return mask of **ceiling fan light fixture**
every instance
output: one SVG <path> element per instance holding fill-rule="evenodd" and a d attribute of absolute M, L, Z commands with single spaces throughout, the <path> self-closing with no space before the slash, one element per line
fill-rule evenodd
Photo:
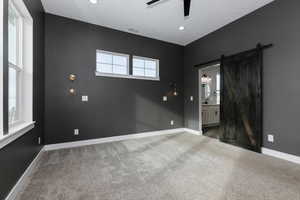
<path fill-rule="evenodd" d="M 98 0 L 90 0 L 88 1 L 92 4 L 97 4 L 98 2 Z"/>
<path fill-rule="evenodd" d="M 192 0 L 183 0 L 184 6 L 184 17 L 188 17 L 190 13 L 191 1 Z M 164 0 L 152 0 L 148 2 L 147 3 L 148 7 L 149 6 L 157 4 L 158 2 L 162 2 Z"/>

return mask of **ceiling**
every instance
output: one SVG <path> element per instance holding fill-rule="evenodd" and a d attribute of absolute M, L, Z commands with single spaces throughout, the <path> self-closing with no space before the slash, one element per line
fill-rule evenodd
<path fill-rule="evenodd" d="M 144 36 L 181 45 L 186 45 L 236 20 L 273 1 L 274 0 L 191 0 L 191 11 L 189 18 L 184 18 L 183 9 L 183 0 L 162 0 L 162 2 L 154 6 L 147 6 L 146 3 L 150 0 L 98 0 L 98 4 L 92 4 L 87 0 L 42 0 L 43 5 L 47 13 L 49 13 L 74 19 L 111 28 Z M 178 30 L 181 25 L 186 28 L 182 31 Z"/>

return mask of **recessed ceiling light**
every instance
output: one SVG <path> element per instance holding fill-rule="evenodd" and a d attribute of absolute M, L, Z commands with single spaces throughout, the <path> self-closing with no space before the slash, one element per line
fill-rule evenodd
<path fill-rule="evenodd" d="M 185 27 L 184 26 L 180 26 L 179 29 L 180 31 L 181 29 L 181 31 L 185 29 Z"/>
<path fill-rule="evenodd" d="M 89 0 L 89 2 L 93 4 L 97 4 L 98 2 L 98 0 Z"/>

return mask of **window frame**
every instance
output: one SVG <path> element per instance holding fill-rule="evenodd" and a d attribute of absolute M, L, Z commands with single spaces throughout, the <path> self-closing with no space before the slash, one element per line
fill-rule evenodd
<path fill-rule="evenodd" d="M 4 17 L 3 13 L 4 9 L 4 1 L 1 1 L 0 4 L 0 40 L 0 80 L 2 84 L 3 82 L 3 77 L 4 79 L 3 72 L 3 39 L 4 41 L 3 35 L 3 31 L 4 25 L 3 27 L 4 21 Z M 3 111 L 3 87 L 4 86 L 0 87 L 0 142 L 1 140 L 1 139 L 4 135 L 4 129 L 3 116 L 4 118 Z"/>
<path fill-rule="evenodd" d="M 101 50 L 96 49 L 96 75 L 99 76 L 117 77 L 126 77 L 130 76 L 130 55 L 121 53 L 107 51 Z M 97 61 L 98 53 L 108 54 L 112 56 L 113 59 L 113 56 L 117 56 L 126 57 L 127 62 L 126 63 L 127 67 L 126 74 L 108 73 L 103 72 L 99 71 L 97 71 L 97 67 L 98 63 Z M 100 61 L 100 64 L 105 64 L 112 65 L 112 70 L 114 66 L 114 63 L 101 63 Z M 120 64 L 119 66 L 121 66 Z"/>
<path fill-rule="evenodd" d="M 18 21 L 17 27 L 17 31 L 16 29 L 17 35 L 16 45 L 17 47 L 16 52 L 16 56 L 17 62 L 18 63 L 14 64 L 9 61 L 9 64 L 19 67 L 21 70 L 23 67 L 23 44 L 24 34 L 23 27 L 24 29 L 23 23 L 24 25 L 24 20 L 22 15 L 20 11 L 17 8 L 15 4 L 12 0 L 9 0 L 9 7 L 11 7 L 17 15 L 18 17 L 17 23 Z"/>
<path fill-rule="evenodd" d="M 12 123 L 9 119 L 9 125 L 8 123 L 9 128 L 12 128 L 24 122 L 24 120 L 22 117 L 22 85 L 23 75 L 22 77 L 23 71 L 23 57 L 24 48 L 23 50 L 24 34 L 24 18 L 20 11 L 18 9 L 14 2 L 15 1 L 9 0 L 9 7 L 14 10 L 18 18 L 17 22 L 16 31 L 16 64 L 14 64 L 8 60 L 9 68 L 16 70 L 16 120 L 12 121 Z M 10 120 L 10 115 L 9 118 Z"/>
<path fill-rule="evenodd" d="M 12 121 L 12 123 L 11 124 L 9 120 L 9 127 L 12 127 L 17 125 L 23 122 L 22 115 L 22 103 L 21 105 L 22 99 L 22 89 L 21 85 L 22 81 L 22 71 L 19 67 L 14 65 L 11 63 L 9 63 L 9 68 L 16 70 L 16 87 L 17 85 L 16 92 L 16 120 Z"/>
<path fill-rule="evenodd" d="M 156 81 L 160 81 L 159 72 L 159 59 L 150 58 L 148 57 L 136 56 L 132 56 L 128 54 L 121 53 L 108 51 L 99 49 L 96 49 L 96 66 L 95 75 L 101 77 L 123 78 L 129 79 L 146 80 Z M 98 53 L 110 54 L 113 56 L 123 56 L 127 58 L 127 73 L 126 75 L 124 74 L 108 73 L 97 71 L 97 66 L 98 62 L 97 61 L 97 57 Z M 156 77 L 142 76 L 136 76 L 132 74 L 133 70 L 133 60 L 134 58 L 141 59 L 145 61 L 154 61 L 156 64 Z M 108 64 L 106 63 L 101 63 L 104 64 Z"/>
<path fill-rule="evenodd" d="M 9 0 L 9 6 L 13 6 L 13 7 L 18 13 L 22 22 L 22 28 L 19 28 L 18 32 L 22 31 L 22 39 L 18 38 L 19 39 L 18 44 L 19 48 L 16 51 L 22 51 L 22 58 L 19 53 L 16 57 L 16 64 L 9 63 L 9 56 L 3 58 L 3 49 L 0 50 L 1 54 L 0 56 L 0 60 L 6 59 L 8 65 L 3 67 L 3 62 L 0 63 L 0 79 L 4 80 L 3 79 L 3 68 L 7 67 L 7 70 L 12 69 L 9 67 L 13 67 L 15 69 L 21 69 L 18 76 L 21 78 L 18 78 L 19 83 L 17 84 L 19 97 L 19 103 L 18 104 L 22 110 L 22 112 L 18 114 L 22 120 L 18 121 L 20 123 L 13 123 L 13 126 L 7 121 L 4 122 L 2 117 L 0 116 L 2 123 L 0 123 L 0 150 L 6 146 L 21 137 L 35 127 L 35 123 L 33 120 L 33 91 L 34 73 L 33 69 L 34 65 L 34 21 L 23 0 Z M 3 16 L 0 16 L 0 30 L 2 34 L 0 32 L 0 39 L 4 40 L 3 35 L 3 24 L 7 23 L 7 29 L 9 21 L 5 22 Z M 2 115 L 4 106 L 7 110 L 9 104 L 4 105 L 0 98 L 0 110 Z M 0 8 L 3 12 L 4 8 L 3 0 L 2 0 L 0 4 Z M 0 97 L 4 97 L 3 96 L 3 92 L 1 87 L 0 90 Z M 4 114 L 9 118 L 9 112 Z M 10 90 L 9 89 L 9 85 L 6 85 L 6 89 Z M 3 46 L 3 41 L 0 40 L 1 45 Z M 5 20 L 9 20 L 6 17 Z M 15 61 L 13 58 L 12 62 Z M 17 59 L 19 61 L 17 64 Z"/>
<path fill-rule="evenodd" d="M 156 63 L 156 75 L 155 77 L 145 76 L 140 76 L 131 74 L 133 75 L 131 76 L 138 78 L 148 80 L 158 80 L 158 81 L 160 80 L 159 67 L 159 61 L 158 59 L 148 58 L 149 57 L 135 56 L 136 55 L 132 56 L 132 72 L 134 67 L 133 64 L 133 59 L 139 59 L 145 61 L 143 62 L 148 61 L 152 61 Z M 144 66 L 144 70 L 146 69 Z"/>

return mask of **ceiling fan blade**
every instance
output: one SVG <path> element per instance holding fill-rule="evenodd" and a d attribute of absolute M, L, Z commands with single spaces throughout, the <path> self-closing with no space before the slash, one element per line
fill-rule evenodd
<path fill-rule="evenodd" d="M 184 16 L 189 16 L 190 12 L 190 8 L 191 0 L 184 0 Z"/>
<path fill-rule="evenodd" d="M 151 5 L 161 0 L 151 0 L 151 1 L 147 3 L 147 5 Z"/>

